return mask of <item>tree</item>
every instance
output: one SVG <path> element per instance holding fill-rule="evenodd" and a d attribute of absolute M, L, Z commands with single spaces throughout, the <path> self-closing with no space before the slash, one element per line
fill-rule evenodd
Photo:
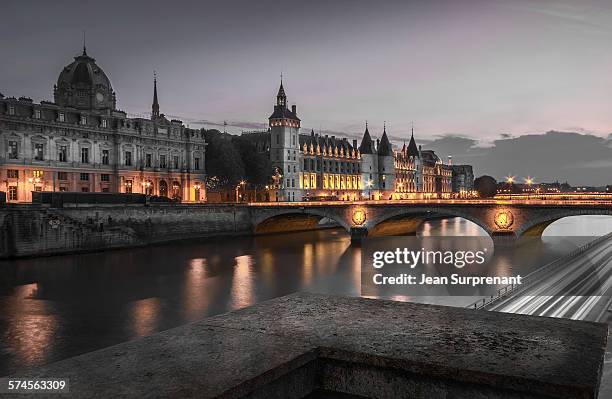
<path fill-rule="evenodd" d="M 207 143 L 206 154 L 206 167 L 207 173 L 211 178 L 216 177 L 220 187 L 235 186 L 245 177 L 245 168 L 239 152 L 235 147 L 230 139 L 217 131 L 206 131 L 205 134 Z"/>
<path fill-rule="evenodd" d="M 487 175 L 484 175 L 479 177 L 474 180 L 474 187 L 477 192 L 481 198 L 491 198 L 495 196 L 497 192 L 497 184 L 496 180 L 492 177 Z"/>
<path fill-rule="evenodd" d="M 271 162 L 267 154 L 258 152 L 254 142 L 243 136 L 237 136 L 232 141 L 241 157 L 244 167 L 245 173 L 245 177 L 248 183 L 262 186 L 270 183 L 271 173 L 272 167 Z"/>

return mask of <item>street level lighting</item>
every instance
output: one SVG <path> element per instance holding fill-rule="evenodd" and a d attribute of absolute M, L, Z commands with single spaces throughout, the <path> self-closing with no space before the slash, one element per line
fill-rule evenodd
<path fill-rule="evenodd" d="M 528 186 L 528 196 L 527 198 L 529 201 L 530 197 L 531 187 L 533 183 L 533 179 L 532 178 L 528 176 L 525 180 L 525 181 Z"/>
<path fill-rule="evenodd" d="M 196 201 L 199 202 L 200 200 L 200 190 L 201 186 L 199 183 L 195 183 L 194 186 L 194 196 Z"/>
<path fill-rule="evenodd" d="M 513 186 L 512 185 L 514 181 L 514 176 L 509 176 L 511 175 L 507 176 L 506 181 L 509 184 L 510 188 L 510 200 L 512 200 L 512 190 Z"/>
<path fill-rule="evenodd" d="M 236 197 L 236 202 L 239 202 L 239 198 L 243 197 L 242 196 L 241 194 L 239 197 L 239 190 L 240 188 L 245 186 L 246 182 L 245 180 L 241 180 L 238 185 L 237 185 L 235 189 Z"/>

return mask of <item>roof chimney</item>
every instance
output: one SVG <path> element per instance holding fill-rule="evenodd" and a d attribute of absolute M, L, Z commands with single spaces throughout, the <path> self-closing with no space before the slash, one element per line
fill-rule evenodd
<path fill-rule="evenodd" d="M 358 148 L 357 147 L 357 140 L 355 139 L 353 139 L 353 144 L 352 144 L 354 149 Z"/>
<path fill-rule="evenodd" d="M 296 104 L 293 104 L 292 107 L 292 113 L 295 114 L 296 114 Z"/>

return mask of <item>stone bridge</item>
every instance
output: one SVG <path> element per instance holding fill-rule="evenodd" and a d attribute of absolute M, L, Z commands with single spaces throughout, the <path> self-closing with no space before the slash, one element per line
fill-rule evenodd
<path fill-rule="evenodd" d="M 254 233 L 270 233 L 282 231 L 282 226 L 289 224 L 306 229 L 315 225 L 324 217 L 334 221 L 349 232 L 353 241 L 358 241 L 367 236 L 407 234 L 415 233 L 420 224 L 428 219 L 440 217 L 460 217 L 475 223 L 481 227 L 492 237 L 501 236 L 516 238 L 523 236 L 540 236 L 546 227 L 555 221 L 565 217 L 584 215 L 612 215 L 612 204 L 597 202 L 578 202 L 544 201 L 519 203 L 510 201 L 482 201 L 478 202 L 456 201 L 421 203 L 388 201 L 390 202 L 335 203 L 303 203 L 253 204 L 249 205 Z"/>

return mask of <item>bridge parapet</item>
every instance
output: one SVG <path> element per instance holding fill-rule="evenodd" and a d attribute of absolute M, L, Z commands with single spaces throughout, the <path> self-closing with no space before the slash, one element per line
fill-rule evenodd
<path fill-rule="evenodd" d="M 517 238 L 523 235 L 540 235 L 549 224 L 564 217 L 584 215 L 612 215 L 612 205 L 558 204 L 514 204 L 507 202 L 461 203 L 442 203 L 438 201 L 430 204 L 405 202 L 324 203 L 277 204 L 265 206 L 253 206 L 251 210 L 254 229 L 265 220 L 279 216 L 291 214 L 314 215 L 321 218 L 325 217 L 334 220 L 348 232 L 355 241 L 360 241 L 378 226 L 390 220 L 401 218 L 406 221 L 448 216 L 464 218 L 476 224 L 492 237 L 501 236 L 512 238 Z"/>

